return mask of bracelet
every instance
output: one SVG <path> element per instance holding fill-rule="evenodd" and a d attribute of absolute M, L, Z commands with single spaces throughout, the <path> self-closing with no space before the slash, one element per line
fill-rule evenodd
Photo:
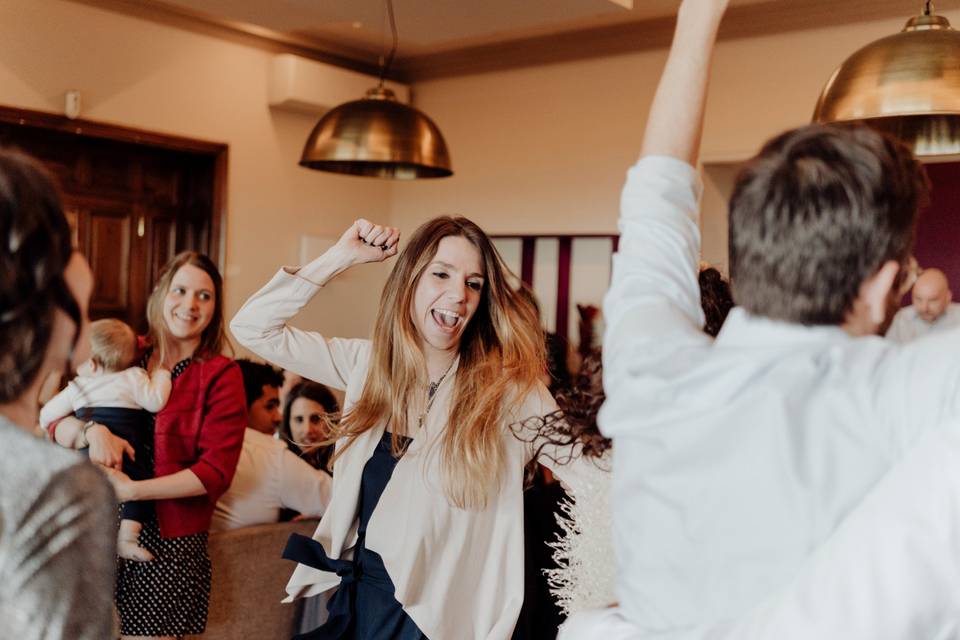
<path fill-rule="evenodd" d="M 89 441 L 87 437 L 87 431 L 92 427 L 99 424 L 92 420 L 89 420 L 82 425 L 81 430 L 82 446 L 79 448 L 88 448 L 90 445 Z"/>

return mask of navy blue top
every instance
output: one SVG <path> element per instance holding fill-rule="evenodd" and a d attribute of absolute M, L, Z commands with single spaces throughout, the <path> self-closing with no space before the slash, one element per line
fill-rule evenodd
<path fill-rule="evenodd" d="M 324 571 L 335 571 L 341 578 L 341 584 L 328 604 L 329 617 L 327 623 L 312 631 L 294 638 L 297 640 L 426 640 L 426 637 L 404 611 L 394 596 L 395 589 L 379 554 L 365 547 L 365 536 L 369 522 L 398 461 L 392 454 L 392 433 L 386 431 L 362 471 L 359 504 L 358 540 L 352 561 L 330 559 L 321 545 L 312 539 L 296 534 L 291 535 L 283 556 Z M 402 437 L 401 449 L 405 450 L 411 439 Z"/>
<path fill-rule="evenodd" d="M 354 561 L 360 572 L 360 579 L 370 585 L 381 589 L 393 596 L 395 588 L 387 573 L 380 554 L 365 548 L 365 536 L 369 522 L 398 461 L 392 454 L 391 432 L 385 432 L 364 468 L 361 481 L 359 507 L 358 542 L 355 549 Z M 401 437 L 402 449 L 409 444 L 410 438 Z"/>

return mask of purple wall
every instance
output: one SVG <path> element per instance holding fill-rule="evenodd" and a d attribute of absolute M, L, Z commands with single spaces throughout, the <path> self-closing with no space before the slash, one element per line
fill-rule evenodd
<path fill-rule="evenodd" d="M 960 301 L 960 163 L 953 162 L 925 165 L 932 185 L 930 207 L 922 212 L 919 219 L 915 255 L 922 268 L 936 267 L 945 272 L 951 284 L 955 301 Z"/>

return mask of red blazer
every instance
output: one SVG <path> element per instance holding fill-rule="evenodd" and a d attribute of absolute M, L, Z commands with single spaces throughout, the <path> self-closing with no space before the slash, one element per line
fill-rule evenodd
<path fill-rule="evenodd" d="M 245 394 L 240 369 L 232 359 L 219 355 L 207 360 L 195 360 L 175 379 L 167 405 L 156 415 L 154 464 L 156 477 L 172 474 L 184 469 L 193 471 L 207 490 L 207 495 L 185 498 L 159 500 L 155 502 L 162 537 L 176 537 L 208 531 L 215 504 L 231 484 L 241 450 L 247 419 Z"/>

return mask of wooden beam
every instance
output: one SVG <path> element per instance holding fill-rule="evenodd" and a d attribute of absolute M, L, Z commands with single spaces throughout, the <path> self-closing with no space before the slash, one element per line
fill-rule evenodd
<path fill-rule="evenodd" d="M 570 296 L 570 279 L 572 256 L 572 237 L 562 237 L 559 240 L 558 257 L 557 304 L 555 333 L 563 339 L 565 344 L 569 342 L 569 318 Z"/>
<path fill-rule="evenodd" d="M 511 40 L 499 43 L 465 47 L 434 53 L 398 58 L 388 78 L 403 83 L 623 54 L 638 51 L 666 48 L 671 40 L 675 18 L 671 16 Z M 79 3 L 278 53 L 290 53 L 371 75 L 379 74 L 376 56 L 371 53 L 327 40 L 273 30 L 246 23 L 220 18 L 198 11 L 153 0 L 71 0 Z M 919 9 L 919 3 L 899 0 L 768 0 L 760 3 L 732 7 L 727 13 L 719 36 L 721 40 L 752 37 L 897 17 L 905 21 Z"/>
<path fill-rule="evenodd" d="M 130 127 L 79 118 L 71 119 L 58 114 L 16 107 L 0 106 L 0 122 L 57 131 L 66 133 L 150 146 L 180 151 L 216 156 L 227 153 L 228 144 L 161 133 Z"/>
<path fill-rule="evenodd" d="M 521 265 L 521 281 L 532 289 L 533 285 L 535 255 L 536 237 L 532 236 L 524 236 L 522 240 Z"/>
<path fill-rule="evenodd" d="M 667 48 L 671 41 L 675 20 L 673 16 L 514 40 L 496 44 L 476 46 L 411 57 L 400 61 L 399 67 L 412 82 L 441 78 L 624 54 L 638 51 Z M 721 40 L 761 36 L 793 31 L 820 28 L 902 16 L 904 24 L 920 4 L 894 0 L 770 0 L 762 3 L 733 7 L 727 12 L 719 36 Z M 857 43 L 851 43 L 853 52 Z"/>

